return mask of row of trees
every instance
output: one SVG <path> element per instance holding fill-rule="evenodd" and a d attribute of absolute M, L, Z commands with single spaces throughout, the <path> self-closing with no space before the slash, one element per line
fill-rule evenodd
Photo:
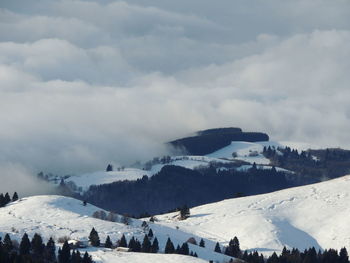
<path fill-rule="evenodd" d="M 128 243 L 126 239 L 124 234 L 114 245 L 109 236 L 108 235 L 104 243 L 104 247 L 109 248 L 122 247 L 126 247 L 130 248 L 133 252 L 156 253 L 159 251 L 159 243 L 157 238 L 156 237 L 153 239 L 153 234 L 152 229 L 150 229 L 147 235 L 144 236 L 142 243 L 136 238 L 132 237 Z M 89 236 L 89 240 L 92 246 L 99 247 L 102 245 L 97 231 L 93 228 L 90 233 Z"/>
<path fill-rule="evenodd" d="M 14 193 L 12 197 L 12 199 L 10 196 L 8 192 L 4 195 L 2 192 L 0 195 L 0 207 L 4 207 L 5 206 L 11 202 L 17 201 L 19 198 L 17 192 Z"/>
<path fill-rule="evenodd" d="M 318 253 L 314 247 L 311 248 L 307 249 L 302 252 L 295 248 L 291 250 L 284 248 L 282 252 L 279 256 L 275 253 L 274 253 L 267 259 L 266 263 L 349 263 L 348 254 L 346 248 L 342 248 L 339 252 L 334 249 L 328 249 L 323 251 L 323 252 L 319 250 Z M 261 262 L 251 261 L 243 259 L 250 263 L 259 263 Z"/>
<path fill-rule="evenodd" d="M 54 241 L 51 237 L 45 245 L 42 238 L 39 234 L 35 234 L 31 241 L 26 233 L 25 233 L 22 237 L 21 242 L 18 244 L 17 240 L 11 240 L 9 234 L 5 235 L 3 240 L 0 239 L 0 263 L 28 263 L 26 262 L 36 263 L 92 263 L 91 257 L 86 253 L 82 256 L 79 251 L 75 251 L 71 252 L 71 249 L 67 241 L 64 243 L 63 247 L 58 249 L 58 257 L 56 257 L 56 246 Z"/>

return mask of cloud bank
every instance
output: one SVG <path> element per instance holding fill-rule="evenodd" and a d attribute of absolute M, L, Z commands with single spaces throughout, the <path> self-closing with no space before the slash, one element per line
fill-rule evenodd
<path fill-rule="evenodd" d="M 72 0 L 52 1 L 25 1 L 3 0 L 0 5 L 0 155 L 1 170 L 8 171 L 8 163 L 19 163 L 27 173 L 43 170 L 61 174 L 84 172 L 104 168 L 108 162 L 126 164 L 136 160 L 144 160 L 167 152 L 162 143 L 200 129 L 224 126 L 238 126 L 245 130 L 266 132 L 275 140 L 305 141 L 322 146 L 335 146 L 350 147 L 348 132 L 350 128 L 349 84 L 350 80 L 350 2 L 341 0 L 327 1 L 316 0 L 296 1 L 234 1 L 224 0 L 219 3 L 207 0 L 183 1 L 152 1 L 152 6 L 146 1 L 76 1 Z"/>

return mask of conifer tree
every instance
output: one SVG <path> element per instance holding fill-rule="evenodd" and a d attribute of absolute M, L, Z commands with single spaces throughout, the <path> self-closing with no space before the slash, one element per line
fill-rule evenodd
<path fill-rule="evenodd" d="M 89 240 L 91 244 L 91 245 L 96 247 L 100 246 L 100 240 L 98 234 L 98 233 L 93 227 L 92 229 L 89 236 Z"/>
<path fill-rule="evenodd" d="M 82 261 L 81 255 L 79 251 L 73 251 L 71 257 L 71 263 L 81 263 Z"/>
<path fill-rule="evenodd" d="M 179 244 L 178 244 L 175 250 L 176 255 L 177 254 L 181 254 L 181 248 Z"/>
<path fill-rule="evenodd" d="M 11 239 L 9 235 L 10 234 L 6 234 L 3 241 L 3 247 L 7 252 L 11 252 L 13 248 L 13 244 Z"/>
<path fill-rule="evenodd" d="M 149 240 L 148 235 L 145 235 L 143 240 L 142 245 L 141 251 L 145 253 L 150 253 L 151 249 L 151 242 Z"/>
<path fill-rule="evenodd" d="M 129 242 L 128 247 L 129 248 L 133 251 L 135 252 L 136 244 L 135 246 L 136 241 L 133 235 Z"/>
<path fill-rule="evenodd" d="M 0 197 L 0 207 L 4 207 L 5 205 L 5 198 L 3 194 L 1 192 Z"/>
<path fill-rule="evenodd" d="M 153 238 L 153 234 L 154 236 L 152 229 L 149 229 L 148 236 L 150 239 Z"/>
<path fill-rule="evenodd" d="M 67 241 L 65 241 L 63 245 L 61 250 L 59 250 L 58 255 L 58 262 L 61 263 L 69 263 L 71 258 L 70 249 L 70 247 Z"/>
<path fill-rule="evenodd" d="M 180 254 L 187 255 L 189 255 L 189 247 L 187 243 L 188 242 L 186 242 L 182 244 L 180 251 L 181 251 Z"/>
<path fill-rule="evenodd" d="M 86 252 L 85 253 L 83 257 L 82 262 L 83 263 L 92 263 L 92 260 L 90 255 Z"/>
<path fill-rule="evenodd" d="M 164 253 L 165 252 L 167 254 L 171 254 L 175 252 L 175 249 L 173 244 L 171 240 L 169 239 L 171 238 L 168 238 L 166 244 Z"/>
<path fill-rule="evenodd" d="M 12 202 L 14 202 L 18 200 L 19 198 L 17 192 L 14 192 L 12 199 Z"/>
<path fill-rule="evenodd" d="M 215 247 L 214 251 L 218 253 L 222 253 L 220 246 L 221 245 L 217 242 L 215 246 Z"/>
<path fill-rule="evenodd" d="M 199 245 L 201 247 L 205 247 L 205 241 L 202 239 L 201 238 Z"/>
<path fill-rule="evenodd" d="M 4 197 L 5 199 L 5 205 L 9 204 L 11 201 L 10 195 L 7 193 L 9 192 L 7 192 Z"/>
<path fill-rule="evenodd" d="M 21 241 L 19 251 L 20 249 L 20 255 L 28 255 L 30 252 L 31 246 L 30 241 L 27 234 L 25 233 L 23 236 Z"/>
<path fill-rule="evenodd" d="M 105 248 L 112 248 L 113 245 L 110 239 L 110 236 L 107 236 L 105 243 Z"/>
<path fill-rule="evenodd" d="M 119 242 L 118 246 L 123 247 L 128 247 L 128 245 L 124 234 L 123 234 Z"/>
<path fill-rule="evenodd" d="M 155 237 L 151 247 L 151 253 L 158 253 L 159 249 L 159 243 L 157 237 Z"/>
<path fill-rule="evenodd" d="M 349 262 L 348 257 L 348 253 L 346 248 L 344 247 L 342 248 L 341 249 L 339 253 L 339 263 L 347 263 Z"/>
<path fill-rule="evenodd" d="M 45 253 L 45 258 L 50 262 L 54 262 L 56 258 L 56 248 L 54 240 L 53 240 L 51 236 L 50 238 L 46 245 L 44 255 Z"/>
<path fill-rule="evenodd" d="M 44 250 L 45 246 L 43 243 L 42 237 L 38 234 L 36 232 L 32 239 L 31 244 L 31 248 L 34 255 L 39 256 L 43 255 Z"/>

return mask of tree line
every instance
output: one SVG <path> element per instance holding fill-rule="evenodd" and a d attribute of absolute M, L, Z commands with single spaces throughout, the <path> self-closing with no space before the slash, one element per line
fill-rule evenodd
<path fill-rule="evenodd" d="M 17 192 L 14 192 L 13 197 L 12 195 L 12 199 L 10 196 L 8 192 L 6 194 L 0 193 L 0 207 L 3 207 L 10 203 L 18 200 L 19 198 Z"/>
<path fill-rule="evenodd" d="M 58 249 L 58 256 L 56 256 L 56 246 L 54 241 L 51 237 L 45 245 L 42 238 L 37 232 L 30 241 L 28 236 L 25 232 L 22 237 L 21 242 L 18 244 L 17 240 L 11 240 L 9 233 L 5 235 L 3 240 L 0 238 L 0 262 L 3 263 L 57 263 L 92 263 L 92 259 L 86 251 L 84 255 L 81 255 L 79 251 L 72 251 L 67 241 L 63 245 L 63 247 Z"/>

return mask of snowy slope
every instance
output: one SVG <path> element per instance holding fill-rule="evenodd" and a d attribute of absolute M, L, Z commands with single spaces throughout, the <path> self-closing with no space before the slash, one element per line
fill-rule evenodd
<path fill-rule="evenodd" d="M 101 262 L 102 263 L 131 263 L 129 262 L 136 263 L 143 263 L 147 262 L 160 263 L 204 263 L 209 261 L 192 257 L 178 255 L 158 254 L 136 253 L 125 253 L 107 250 L 100 250 L 94 252 L 88 251 L 92 256 L 93 260 L 97 263 Z"/>
<path fill-rule="evenodd" d="M 150 170 L 146 170 L 134 168 L 127 168 L 120 170 L 107 172 L 105 171 L 99 171 L 95 172 L 69 176 L 69 177 L 64 179 L 65 183 L 73 183 L 77 188 L 76 190 L 79 192 L 83 192 L 89 189 L 90 185 L 94 185 L 109 184 L 117 181 L 130 180 L 134 180 L 141 179 L 144 175 L 151 176 L 157 173 L 166 165 L 174 165 L 184 167 L 190 169 L 195 169 L 201 167 L 205 167 L 209 166 L 211 162 L 222 163 L 229 163 L 233 161 L 231 161 L 208 157 L 206 156 L 172 156 L 169 163 L 163 164 L 154 164 Z M 62 178 L 53 177 L 52 183 L 59 184 Z"/>
<path fill-rule="evenodd" d="M 262 195 L 232 199 L 196 207 L 191 209 L 191 217 L 183 221 L 178 221 L 173 218 L 174 214 L 169 214 L 158 216 L 161 224 L 171 227 L 177 226 L 184 231 L 226 244 L 228 240 L 236 236 L 240 239 L 241 249 L 257 250 L 268 255 L 275 251 L 280 252 L 284 245 L 301 249 L 313 246 L 317 248 L 340 248 L 345 246 L 350 250 L 350 205 L 350 175 L 340 178 L 316 184 L 289 189 Z"/>
<path fill-rule="evenodd" d="M 112 242 L 116 242 L 124 234 L 128 240 L 133 236 L 141 241 L 148 230 L 145 230 L 141 227 L 142 221 L 133 219 L 130 225 L 125 225 L 121 223 L 111 222 L 90 217 L 96 211 L 102 210 L 92 205 L 83 206 L 81 201 L 71 198 L 59 196 L 34 196 L 26 198 L 20 200 L 0 209 L 0 236 L 4 236 L 5 233 L 9 233 L 12 239 L 20 240 L 25 232 L 31 237 L 36 233 L 40 233 L 45 240 L 52 236 L 56 241 L 62 237 L 83 241 L 88 240 L 88 236 L 93 226 L 98 232 L 102 243 L 106 238 L 108 234 L 111 238 Z M 164 246 L 168 237 L 170 237 L 175 246 L 187 241 L 189 237 L 193 237 L 199 241 L 201 237 L 188 233 L 184 232 L 180 229 L 174 229 L 149 222 L 150 227 L 159 241 L 160 251 L 164 251 Z M 204 249 L 198 246 L 189 245 L 190 250 L 197 253 L 200 258 L 207 260 L 215 260 L 222 262 L 229 259 L 229 257 L 216 253 L 211 249 Z M 116 262 L 110 258 L 117 256 L 122 258 L 121 253 L 112 252 L 102 248 L 97 250 L 91 247 L 88 251 L 101 262 Z M 158 257 L 165 262 L 174 262 L 171 256 L 163 255 Z M 134 253 L 127 254 L 134 259 L 138 263 L 140 255 Z M 191 258 L 182 262 L 202 262 Z M 208 244 L 214 245 L 208 240 Z M 150 255 L 150 260 L 154 256 Z"/>
<path fill-rule="evenodd" d="M 236 141 L 232 141 L 231 144 L 225 147 L 207 155 L 208 157 L 217 158 L 221 158 L 241 160 L 246 162 L 267 165 L 270 163 L 269 159 L 265 158 L 262 154 L 264 146 L 268 147 L 269 146 L 277 148 L 283 146 L 276 142 L 259 142 L 251 143 L 253 142 Z M 236 157 L 231 156 L 235 152 Z"/>
<path fill-rule="evenodd" d="M 237 161 L 243 161 L 252 164 L 255 162 L 262 169 L 270 169 L 269 165 L 270 163 L 269 159 L 265 158 L 262 153 L 264 147 L 270 146 L 275 148 L 289 146 L 303 150 L 310 148 L 311 145 L 302 143 L 290 142 L 282 142 L 282 143 L 270 141 L 266 142 L 255 142 L 255 143 L 240 141 L 234 141 L 229 145 L 205 156 L 172 156 L 169 162 L 165 164 L 159 163 L 152 166 L 150 170 L 146 170 L 133 168 L 127 168 L 112 172 L 100 171 L 65 177 L 64 181 L 69 184 L 69 183 L 74 184 L 76 192 L 84 192 L 92 185 L 110 184 L 117 181 L 130 180 L 136 180 L 141 178 L 145 175 L 150 177 L 157 173 L 166 165 L 175 165 L 191 169 L 195 169 L 201 167 L 208 167 L 212 162 L 219 163 L 231 163 Z M 49 180 L 56 184 L 59 184 L 62 178 L 55 176 Z M 251 167 L 245 165 L 237 170 L 246 170 Z M 236 157 L 232 157 L 232 153 L 236 153 Z M 277 169 L 282 171 L 284 169 L 278 168 Z"/>

